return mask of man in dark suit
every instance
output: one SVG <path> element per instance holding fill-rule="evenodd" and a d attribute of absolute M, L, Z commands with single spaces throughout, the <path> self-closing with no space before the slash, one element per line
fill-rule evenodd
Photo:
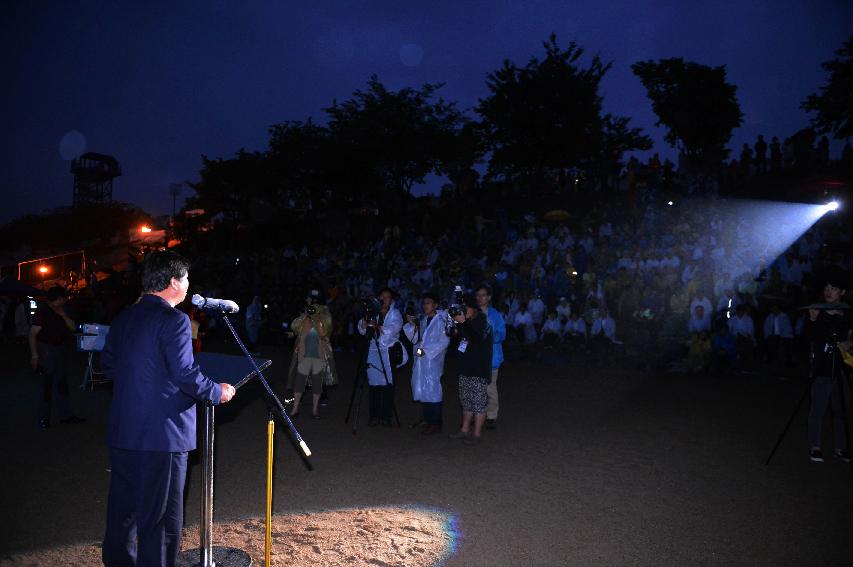
<path fill-rule="evenodd" d="M 196 401 L 226 403 L 235 395 L 235 389 L 228 383 L 218 384 L 205 377 L 193 359 L 190 319 L 174 307 L 185 299 L 188 287 L 188 261 L 172 251 L 156 251 L 145 259 L 142 278 L 143 294 L 136 303 L 122 312 L 113 322 L 102 355 L 103 372 L 113 381 L 114 389 L 108 424 L 107 442 L 110 451 L 111 475 L 106 528 L 102 556 L 105 566 L 174 566 L 179 552 L 183 517 L 183 499 L 188 451 L 196 449 Z"/>

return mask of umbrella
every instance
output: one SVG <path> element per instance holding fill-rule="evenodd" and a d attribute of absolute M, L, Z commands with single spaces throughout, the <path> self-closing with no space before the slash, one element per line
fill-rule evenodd
<path fill-rule="evenodd" d="M 10 278 L 6 278 L 0 282 L 0 295 L 40 296 L 45 295 L 45 291 L 28 285 L 23 283 L 18 280 L 14 280 Z"/>
<path fill-rule="evenodd" d="M 556 209 L 548 212 L 544 214 L 543 218 L 547 221 L 558 222 L 567 220 L 571 217 L 568 211 L 560 209 Z"/>

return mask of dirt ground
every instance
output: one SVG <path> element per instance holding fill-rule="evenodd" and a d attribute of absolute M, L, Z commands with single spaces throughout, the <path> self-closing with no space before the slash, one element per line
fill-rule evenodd
<path fill-rule="evenodd" d="M 642 370 L 636 360 L 605 356 L 550 364 L 512 356 L 500 373 L 501 409 L 498 430 L 488 432 L 481 445 L 469 448 L 442 435 L 425 437 L 407 426 L 418 420 L 419 408 L 410 401 L 407 375 L 400 376 L 397 399 L 402 428 L 366 427 L 366 394 L 356 434 L 343 422 L 352 389 L 353 355 L 337 355 L 342 379 L 320 421 L 302 415 L 296 423 L 314 454 L 308 462 L 301 458 L 279 422 L 276 429 L 273 565 L 487 566 L 632 565 L 655 566 L 853 566 L 853 481 L 850 468 L 830 458 L 823 466 L 810 463 L 805 454 L 805 410 L 800 414 L 769 467 L 763 463 L 804 388 L 803 380 L 785 381 L 759 375 L 690 376 Z M 38 388 L 23 347 L 0 345 L 0 421 L 6 457 L 0 460 L 0 565 L 98 565 L 109 477 L 104 437 L 110 390 L 80 391 L 84 356 L 69 350 L 74 409 L 89 421 L 38 430 L 35 411 Z M 215 524 L 214 544 L 241 548 L 262 566 L 265 504 L 266 408 L 257 383 L 241 388 L 233 402 L 217 410 Z M 199 468 L 196 456 L 191 462 L 188 484 L 184 549 L 198 546 Z M 446 375 L 445 433 L 451 432 L 459 417 L 450 361 Z M 283 349 L 261 349 L 274 360 L 268 376 L 281 395 L 288 361 Z"/>

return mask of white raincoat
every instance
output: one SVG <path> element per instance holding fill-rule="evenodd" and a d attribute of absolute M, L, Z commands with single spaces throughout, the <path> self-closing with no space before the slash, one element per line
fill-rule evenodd
<path fill-rule="evenodd" d="M 415 351 L 421 347 L 424 352 L 424 356 L 415 356 L 412 373 L 412 385 L 413 400 L 421 402 L 442 402 L 442 393 L 441 378 L 443 370 L 445 356 L 450 340 L 445 331 L 446 323 L 448 316 L 444 310 L 438 310 L 428 325 L 426 315 L 421 316 L 417 330 L 414 324 L 408 323 L 403 327 L 403 331 L 408 339 L 413 343 Z"/>
<path fill-rule="evenodd" d="M 392 370 L 388 352 L 391 347 L 399 342 L 399 334 L 402 328 L 403 320 L 400 311 L 392 307 L 385 316 L 382 326 L 382 331 L 375 341 L 371 339 L 369 344 L 367 376 L 369 386 L 383 386 L 393 383 Z M 366 327 L 363 319 L 359 321 L 358 328 L 360 334 L 366 334 Z M 408 362 L 408 355 L 405 348 L 402 348 L 403 359 L 398 368 Z M 383 367 L 386 371 L 383 376 Z"/>

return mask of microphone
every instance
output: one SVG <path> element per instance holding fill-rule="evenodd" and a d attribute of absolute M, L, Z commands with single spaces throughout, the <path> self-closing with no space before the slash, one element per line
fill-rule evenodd
<path fill-rule="evenodd" d="M 227 313 L 237 313 L 239 310 L 239 306 L 235 301 L 210 298 L 204 298 L 198 294 L 194 294 L 191 299 L 191 303 L 197 307 L 209 309 L 217 309 Z"/>

